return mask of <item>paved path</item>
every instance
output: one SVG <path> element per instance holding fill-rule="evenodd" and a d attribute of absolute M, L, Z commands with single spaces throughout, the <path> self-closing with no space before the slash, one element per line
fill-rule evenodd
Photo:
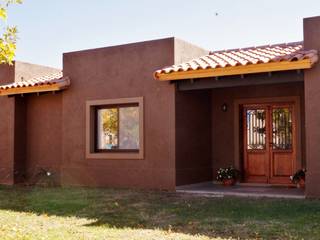
<path fill-rule="evenodd" d="M 226 187 L 221 185 L 210 182 L 205 182 L 203 183 L 180 186 L 176 188 L 176 192 L 183 193 L 198 194 L 215 197 L 233 196 L 244 197 L 259 197 L 278 198 L 301 199 L 305 198 L 304 190 L 296 188 L 267 186 L 246 186 L 238 185 Z"/>

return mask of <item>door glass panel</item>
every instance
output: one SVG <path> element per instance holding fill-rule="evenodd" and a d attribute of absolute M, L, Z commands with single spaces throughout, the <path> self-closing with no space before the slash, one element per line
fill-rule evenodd
<path fill-rule="evenodd" d="M 249 109 L 247 110 L 246 111 L 246 115 L 247 137 L 247 149 L 265 149 L 266 147 L 266 111 L 263 109 Z"/>
<path fill-rule="evenodd" d="M 284 108 L 286 107 L 282 108 L 276 108 L 272 110 L 272 143 L 273 149 L 286 150 L 291 150 L 292 148 L 292 112 L 290 108 Z"/>

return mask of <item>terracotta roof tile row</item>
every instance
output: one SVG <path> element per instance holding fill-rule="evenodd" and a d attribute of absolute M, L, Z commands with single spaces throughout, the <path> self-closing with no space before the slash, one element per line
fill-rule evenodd
<path fill-rule="evenodd" d="M 315 63 L 318 59 L 317 50 L 304 50 L 302 42 L 295 42 L 297 43 L 281 44 L 264 46 L 240 49 L 236 49 L 221 51 L 210 52 L 208 55 L 198 58 L 192 60 L 184 63 L 163 68 L 155 72 L 155 77 L 157 78 L 159 74 L 165 74 L 173 72 L 188 71 L 193 70 L 222 68 L 234 66 L 244 66 L 254 64 L 287 61 L 296 61 L 306 59 L 310 59 L 311 63 Z"/>
<path fill-rule="evenodd" d="M 0 90 L 5 90 L 15 88 L 21 88 L 32 87 L 49 85 L 65 83 L 68 85 L 70 84 L 68 77 L 63 77 L 62 71 L 57 73 L 51 74 L 26 80 L 24 81 L 20 81 L 9 84 L 3 85 L 0 86 Z"/>

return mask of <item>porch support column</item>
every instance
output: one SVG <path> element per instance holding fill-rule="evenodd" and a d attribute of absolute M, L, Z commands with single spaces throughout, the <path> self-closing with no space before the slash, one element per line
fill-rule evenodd
<path fill-rule="evenodd" d="M 318 61 L 312 69 L 305 70 L 304 86 L 305 90 L 305 112 L 306 144 L 306 165 L 307 169 L 306 186 L 306 197 L 320 197 L 320 189 L 319 185 L 320 179 L 320 62 Z M 320 17 L 304 18 L 304 45 L 305 49 L 316 49 L 320 54 Z"/>

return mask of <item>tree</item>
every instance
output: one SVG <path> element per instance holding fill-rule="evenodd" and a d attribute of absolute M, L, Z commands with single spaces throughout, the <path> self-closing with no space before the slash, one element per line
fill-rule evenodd
<path fill-rule="evenodd" d="M 2 30 L 2 33 L 0 33 L 0 63 L 3 64 L 3 63 L 12 64 L 15 55 L 16 49 L 17 34 L 17 30 L 16 26 L 7 26 L 6 22 L 7 20 L 7 10 L 10 4 L 21 4 L 23 0 L 0 0 L 0 24 L 2 23 L 4 26 Z"/>

